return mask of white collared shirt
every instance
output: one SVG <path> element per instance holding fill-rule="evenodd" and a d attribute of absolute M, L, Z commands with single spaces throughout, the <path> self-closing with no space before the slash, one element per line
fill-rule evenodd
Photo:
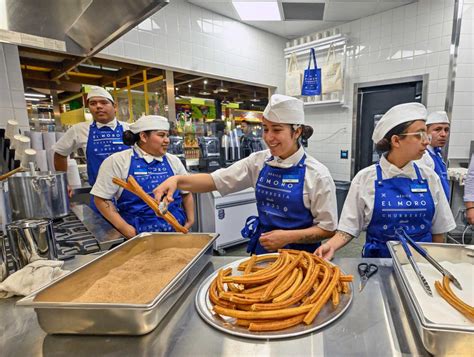
<path fill-rule="evenodd" d="M 338 229 L 348 233 L 357 238 L 362 230 L 366 230 L 371 220 L 374 207 L 375 186 L 376 176 L 376 165 L 374 164 L 358 172 L 352 181 L 340 218 Z M 435 206 L 435 213 L 432 220 L 432 226 L 431 230 L 432 234 L 437 234 L 449 232 L 456 227 L 456 224 L 438 176 L 433 170 L 425 166 L 419 166 L 420 172 L 423 178 L 428 180 L 428 184 Z M 380 162 L 383 179 L 398 177 L 416 178 L 416 172 L 413 166 L 413 162 L 409 163 L 401 169 L 392 164 L 382 155 Z"/>
<path fill-rule="evenodd" d="M 428 151 L 429 151 L 434 154 L 434 149 L 432 146 L 428 145 L 421 159 L 415 161 L 416 164 L 420 166 L 420 165 L 424 165 L 434 170 L 435 168 L 435 163 Z"/>
<path fill-rule="evenodd" d="M 81 148 L 86 152 L 87 143 L 89 134 L 90 126 L 93 123 L 89 121 L 87 122 L 82 122 L 74 125 L 66 131 L 66 133 L 57 141 L 53 147 L 53 151 L 63 156 L 67 156 Z M 112 121 L 106 124 L 103 124 L 96 122 L 97 126 L 99 129 L 105 126 L 107 126 L 115 130 L 118 124 L 116 117 Z M 119 122 L 123 127 L 124 132 L 129 129 L 129 124 L 124 122 Z"/>
<path fill-rule="evenodd" d="M 336 229 L 337 223 L 337 206 L 335 184 L 327 168 L 314 158 L 306 154 L 306 169 L 303 190 L 303 202 L 305 207 L 311 210 L 314 224 L 325 230 L 332 231 Z M 252 154 L 248 157 L 235 163 L 230 167 L 217 170 L 211 174 L 217 189 L 222 196 L 233 192 L 237 192 L 250 187 L 255 188 L 260 172 L 267 161 L 271 156 L 270 150 L 264 150 Z M 273 166 L 287 168 L 295 165 L 300 161 L 304 154 L 304 149 L 301 147 L 296 153 L 284 160 L 275 156 L 269 165 Z"/>
<path fill-rule="evenodd" d="M 164 157 L 156 157 L 149 154 L 144 151 L 135 144 L 133 148 L 112 154 L 112 155 L 105 159 L 100 167 L 97 179 L 89 194 L 106 199 L 119 198 L 124 190 L 113 183 L 111 178 L 117 177 L 126 181 L 128 176 L 132 157 L 135 149 L 138 156 L 150 163 L 154 160 L 162 161 Z M 175 175 L 187 175 L 188 173 L 178 157 L 168 153 L 165 154 L 172 169 Z M 186 193 L 184 190 L 182 193 Z"/>

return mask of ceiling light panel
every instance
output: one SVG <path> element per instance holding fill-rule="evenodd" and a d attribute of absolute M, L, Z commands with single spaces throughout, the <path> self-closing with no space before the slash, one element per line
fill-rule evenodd
<path fill-rule="evenodd" d="M 324 3 L 306 3 L 302 2 L 298 3 L 287 3 L 283 2 L 282 4 L 284 16 L 285 20 L 323 20 L 324 11 L 325 5 Z"/>
<path fill-rule="evenodd" d="M 282 20 L 280 12 L 277 1 L 232 1 L 232 3 L 239 16 L 242 21 L 278 21 Z"/>

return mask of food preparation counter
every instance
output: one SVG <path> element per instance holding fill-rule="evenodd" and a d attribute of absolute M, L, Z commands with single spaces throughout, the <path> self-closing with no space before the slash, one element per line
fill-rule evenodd
<path fill-rule="evenodd" d="M 322 355 L 333 356 L 340 355 L 363 356 L 428 355 L 418 335 L 397 287 L 391 259 L 366 259 L 379 265 L 379 272 L 371 278 L 362 293 L 358 293 L 359 278 L 357 274 L 357 265 L 362 259 L 337 259 L 333 260 L 347 273 L 354 275 L 354 296 L 351 306 L 339 319 L 322 330 L 297 337 L 277 340 L 256 340 L 237 337 L 222 333 L 208 325 L 199 317 L 194 305 L 195 294 L 201 282 L 210 274 L 222 266 L 242 257 L 214 257 L 154 331 L 146 335 L 137 337 L 56 335 L 48 335 L 39 327 L 34 309 L 15 307 L 16 298 L 0 300 L 0 311 L 2 330 L 0 341 L 0 350 L 4 356 L 63 356 L 99 356 L 104 355 L 125 356 L 301 356 Z M 74 260 L 66 262 L 65 269 L 73 269 L 87 262 L 95 256 L 77 256 Z"/>

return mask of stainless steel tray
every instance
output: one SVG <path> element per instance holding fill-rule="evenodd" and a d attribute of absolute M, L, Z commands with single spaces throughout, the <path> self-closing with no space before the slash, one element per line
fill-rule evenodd
<path fill-rule="evenodd" d="M 67 275 L 55 281 L 17 302 L 19 306 L 33 307 L 37 313 L 38 321 L 42 329 L 48 333 L 76 334 L 137 335 L 143 335 L 154 329 L 208 262 L 212 254 L 212 245 L 219 234 L 195 233 L 190 234 L 170 233 L 142 233 Z M 154 249 L 158 250 L 171 247 L 192 248 L 202 248 L 191 262 L 148 304 L 77 303 L 68 302 L 78 293 L 78 286 L 101 275 L 122 263 L 136 252 L 146 249 Z"/>
<path fill-rule="evenodd" d="M 350 282 L 350 294 L 340 294 L 340 302 L 336 309 L 333 309 L 331 304 L 326 304 L 311 325 L 300 324 L 300 325 L 280 331 L 258 332 L 250 332 L 245 328 L 231 324 L 235 319 L 230 317 L 226 317 L 217 315 L 212 311 L 212 305 L 209 299 L 208 291 L 213 279 L 217 276 L 218 272 L 216 271 L 203 281 L 198 290 L 195 299 L 195 305 L 198 312 L 204 321 L 220 331 L 236 336 L 257 339 L 277 339 L 293 337 L 312 332 L 323 328 L 337 319 L 347 310 L 351 303 L 353 298 L 353 286 Z M 224 266 L 219 269 L 225 269 L 229 267 L 233 268 L 233 274 L 241 273 L 236 269 L 240 263 L 249 258 L 245 258 L 233 262 Z"/>
<path fill-rule="evenodd" d="M 472 355 L 472 349 L 474 345 L 474 325 L 470 327 L 446 324 L 435 323 L 427 319 L 422 310 L 410 285 L 402 267 L 404 265 L 409 264 L 403 248 L 399 242 L 391 241 L 387 244 L 393 259 L 393 265 L 396 277 L 398 281 L 397 285 L 407 304 L 418 332 L 425 348 L 431 353 L 435 355 Z M 474 264 L 474 259 L 467 254 L 472 254 L 472 250 L 468 249 L 465 246 L 459 245 L 430 243 L 420 244 L 432 256 L 438 261 L 449 261 L 453 263 L 469 263 Z M 413 251 L 413 256 L 416 261 L 422 263 L 427 262 L 419 254 Z M 472 286 L 465 286 L 462 288 L 472 288 Z"/>

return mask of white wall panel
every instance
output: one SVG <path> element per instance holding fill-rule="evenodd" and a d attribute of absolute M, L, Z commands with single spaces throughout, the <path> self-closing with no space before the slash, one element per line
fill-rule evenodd
<path fill-rule="evenodd" d="M 101 56 L 122 60 L 127 59 L 136 60 L 165 68 L 179 69 L 198 72 L 219 77 L 231 78 L 263 85 L 277 87 L 278 91 L 282 91 L 284 83 L 285 62 L 283 58 L 284 38 L 273 35 L 201 8 L 182 0 L 174 0 L 168 5 L 119 39 L 102 52 Z"/>

